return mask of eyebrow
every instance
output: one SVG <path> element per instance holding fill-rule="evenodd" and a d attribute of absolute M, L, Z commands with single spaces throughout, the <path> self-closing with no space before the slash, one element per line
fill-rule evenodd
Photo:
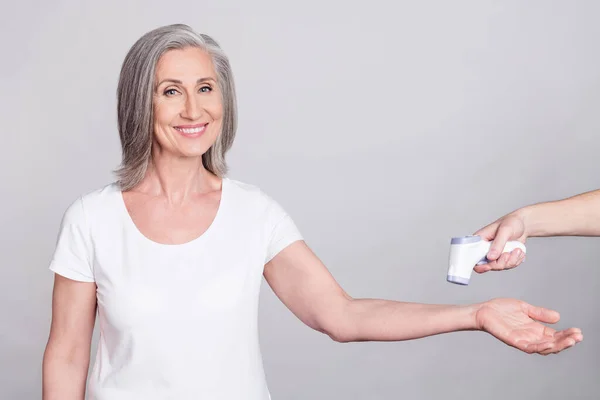
<path fill-rule="evenodd" d="M 167 79 L 162 80 L 161 82 L 156 85 L 157 88 L 164 83 L 167 82 L 178 84 L 183 84 L 183 82 L 179 80 L 167 78 Z M 216 80 L 214 78 L 210 77 L 203 77 L 205 78 L 201 78 L 196 81 L 196 84 L 198 84 L 206 82 L 211 81 L 215 82 Z"/>

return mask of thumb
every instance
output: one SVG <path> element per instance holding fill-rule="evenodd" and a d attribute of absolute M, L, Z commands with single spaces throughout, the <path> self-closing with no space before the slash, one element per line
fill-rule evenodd
<path fill-rule="evenodd" d="M 541 307 L 537 307 L 530 304 L 527 311 L 529 317 L 540 322 L 553 324 L 558 322 L 560 319 L 560 314 L 556 311 L 549 309 Z"/>
<path fill-rule="evenodd" d="M 506 244 L 510 240 L 512 233 L 512 229 L 507 225 L 501 223 L 497 230 L 495 237 L 494 237 L 489 251 L 487 257 L 488 259 L 493 261 L 498 259 L 502 253 Z"/>
<path fill-rule="evenodd" d="M 490 241 L 494 239 L 496 235 L 498 228 L 500 225 L 500 221 L 496 221 L 480 229 L 473 234 L 474 235 L 482 237 L 485 240 Z"/>

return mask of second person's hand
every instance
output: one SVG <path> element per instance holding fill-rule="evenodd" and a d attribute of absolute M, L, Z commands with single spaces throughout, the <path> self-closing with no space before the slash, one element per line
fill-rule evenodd
<path fill-rule="evenodd" d="M 527 238 L 524 218 L 517 212 L 507 215 L 488 225 L 476 232 L 475 235 L 481 236 L 483 240 L 492 241 L 491 248 L 487 255 L 489 262 L 486 264 L 475 266 L 474 271 L 478 273 L 482 273 L 490 271 L 500 271 L 514 268 L 519 265 L 524 261 L 525 255 L 520 249 L 516 249 L 511 252 L 503 253 L 501 252 L 508 241 L 515 240 L 525 243 Z"/>

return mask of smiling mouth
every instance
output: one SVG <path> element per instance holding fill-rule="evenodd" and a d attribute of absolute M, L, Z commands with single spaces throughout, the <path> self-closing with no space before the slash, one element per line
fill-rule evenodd
<path fill-rule="evenodd" d="M 174 129 L 186 135 L 197 135 L 203 133 L 206 129 L 208 123 L 203 123 L 205 124 L 200 124 L 188 126 L 178 126 L 174 127 Z"/>

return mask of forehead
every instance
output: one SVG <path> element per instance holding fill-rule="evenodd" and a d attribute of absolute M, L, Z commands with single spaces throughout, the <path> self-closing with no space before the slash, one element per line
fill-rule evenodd
<path fill-rule="evenodd" d="M 158 80 L 170 78 L 173 79 L 186 80 L 186 78 L 195 81 L 200 78 L 211 77 L 215 78 L 215 72 L 211 56 L 205 51 L 199 48 L 191 47 L 181 49 L 175 49 L 167 51 L 160 57 L 156 67 L 156 77 Z"/>

